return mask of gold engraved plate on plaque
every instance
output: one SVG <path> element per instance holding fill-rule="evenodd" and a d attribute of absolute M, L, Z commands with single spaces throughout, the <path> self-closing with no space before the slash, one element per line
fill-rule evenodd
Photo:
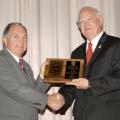
<path fill-rule="evenodd" d="M 63 59 L 51 58 L 47 58 L 46 60 L 48 63 L 45 68 L 44 78 L 44 82 L 51 83 L 65 83 L 71 81 L 72 79 L 79 78 L 83 77 L 83 72 L 84 60 L 82 59 Z"/>

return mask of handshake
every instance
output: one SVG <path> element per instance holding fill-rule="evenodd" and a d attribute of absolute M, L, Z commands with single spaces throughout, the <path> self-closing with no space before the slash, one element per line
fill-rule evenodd
<path fill-rule="evenodd" d="M 48 99 L 47 104 L 52 110 L 56 111 L 60 109 L 65 103 L 64 97 L 59 93 L 54 93 L 50 95 L 48 95 Z"/>

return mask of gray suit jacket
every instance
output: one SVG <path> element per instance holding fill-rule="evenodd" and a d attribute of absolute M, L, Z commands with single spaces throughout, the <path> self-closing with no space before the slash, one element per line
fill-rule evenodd
<path fill-rule="evenodd" d="M 0 51 L 0 120 L 38 120 L 38 110 L 42 110 L 45 108 L 47 100 L 47 96 L 45 93 L 47 90 L 49 86 L 48 84 L 44 84 L 40 78 L 39 75 L 36 81 L 34 80 L 33 73 L 29 65 L 24 61 L 26 74 L 23 70 L 21 70 L 18 65 L 18 64 L 11 54 L 5 49 L 4 49 Z"/>

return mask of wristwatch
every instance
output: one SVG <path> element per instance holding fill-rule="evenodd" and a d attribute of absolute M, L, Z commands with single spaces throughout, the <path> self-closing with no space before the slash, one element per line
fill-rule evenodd
<path fill-rule="evenodd" d="M 88 84 L 88 89 L 91 88 L 90 84 Z"/>

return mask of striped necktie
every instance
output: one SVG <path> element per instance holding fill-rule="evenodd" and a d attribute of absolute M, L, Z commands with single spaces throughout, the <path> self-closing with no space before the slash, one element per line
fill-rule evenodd
<path fill-rule="evenodd" d="M 88 43 L 87 56 L 87 64 L 89 64 L 93 51 L 92 53 L 92 43 L 90 42 Z"/>
<path fill-rule="evenodd" d="M 20 68 L 21 68 L 23 71 L 25 67 L 24 66 L 23 60 L 21 59 L 19 59 L 19 63 L 18 63 Z"/>

